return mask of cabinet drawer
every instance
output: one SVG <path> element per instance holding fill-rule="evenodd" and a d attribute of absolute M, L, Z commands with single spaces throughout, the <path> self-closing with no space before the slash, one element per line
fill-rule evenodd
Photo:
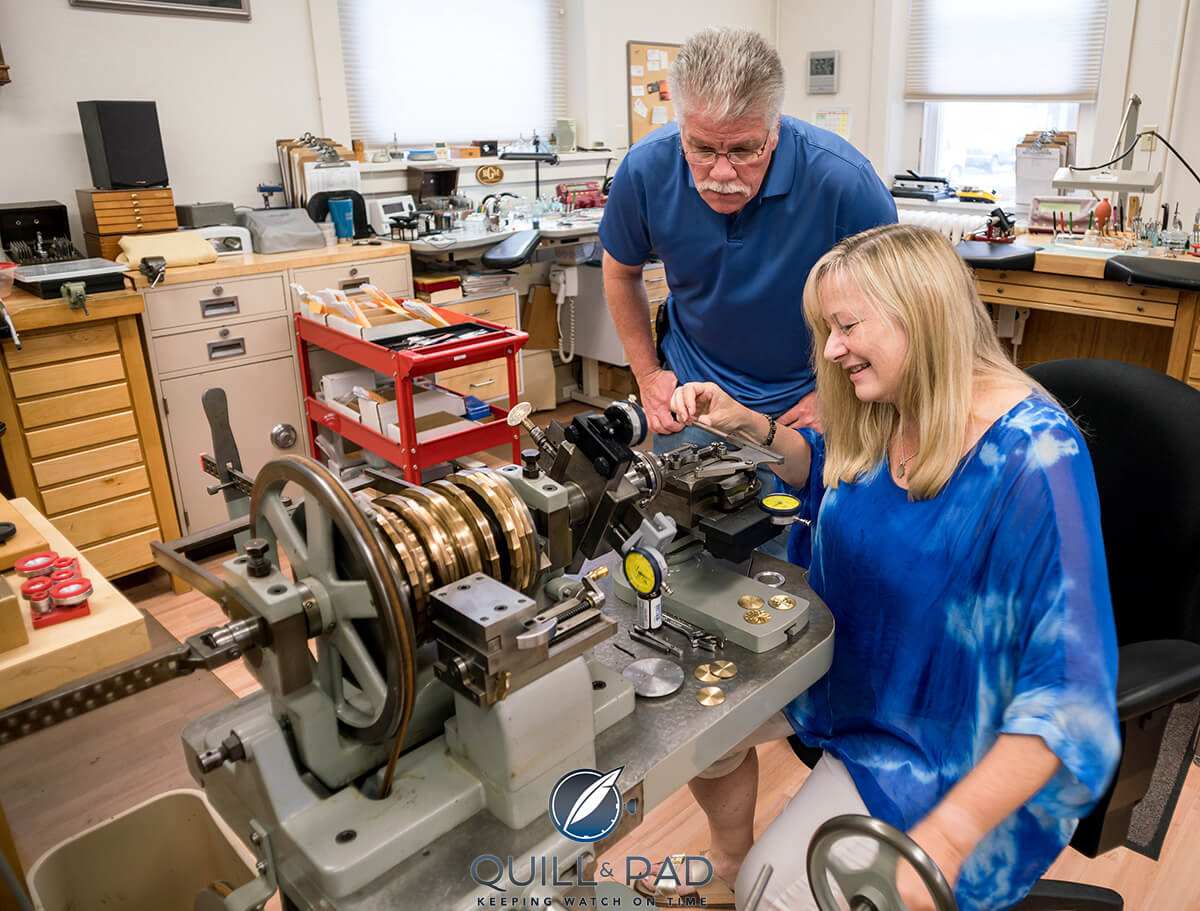
<path fill-rule="evenodd" d="M 1087 293 L 1063 289 L 1052 289 L 977 280 L 977 290 L 982 300 L 989 303 L 996 303 L 1087 315 L 1104 316 L 1168 325 L 1175 319 L 1176 304 L 1140 297 L 1134 298 L 1104 294 Z"/>
<path fill-rule="evenodd" d="M 167 187 L 160 189 L 118 190 L 110 191 L 93 191 L 89 194 L 92 201 L 92 205 L 97 207 L 139 201 L 164 200 L 173 204 L 173 191 Z"/>
<path fill-rule="evenodd" d="M 56 488 L 41 491 L 47 517 L 52 517 L 60 513 L 78 509 L 107 500 L 149 489 L 148 473 L 142 464 L 105 475 L 64 485 Z"/>
<path fill-rule="evenodd" d="M 160 374 L 225 363 L 237 363 L 251 357 L 276 353 L 288 353 L 292 349 L 288 317 L 281 316 L 276 318 L 227 326 L 218 326 L 182 333 L 154 337 L 152 342 Z"/>
<path fill-rule="evenodd" d="M 4 345 L 4 357 L 9 368 L 16 369 L 64 360 L 69 360 L 118 351 L 119 343 L 115 326 L 112 322 L 81 326 L 65 331 L 59 331 L 42 334 L 22 334 L 22 348 L 18 351 L 9 339 Z"/>
<path fill-rule="evenodd" d="M 30 368 L 11 371 L 10 377 L 15 395 L 18 399 L 74 390 L 82 386 L 120 381 L 125 380 L 125 371 L 120 353 L 74 361 L 67 370 L 60 365 Z"/>
<path fill-rule="evenodd" d="M 80 479 L 128 466 L 140 464 L 143 458 L 141 447 L 138 439 L 129 439 L 117 443 L 101 446 L 90 450 L 38 461 L 33 464 L 34 477 L 39 487 L 44 489 L 55 485 Z"/>
<path fill-rule="evenodd" d="M 508 393 L 506 361 L 502 359 L 441 371 L 437 375 L 437 383 L 462 395 L 473 395 L 481 399 L 491 399 Z"/>
<path fill-rule="evenodd" d="M 23 427 L 29 429 L 130 408 L 131 402 L 128 385 L 123 383 L 88 388 L 53 396 L 22 401 L 18 405 Z"/>
<path fill-rule="evenodd" d="M 175 208 L 170 200 L 155 199 L 151 200 L 115 200 L 98 202 L 93 206 L 97 220 L 114 217 L 118 215 L 148 214 L 153 215 L 168 215 L 175 216 Z"/>
<path fill-rule="evenodd" d="M 271 275 L 257 277 L 232 279 L 145 292 L 147 321 L 153 331 L 189 325 L 223 322 L 234 317 L 287 311 L 287 301 L 282 276 Z"/>
<path fill-rule="evenodd" d="M 494 297 L 478 299 L 451 304 L 439 305 L 442 309 L 471 317 L 478 317 L 514 328 L 516 328 L 516 310 L 515 295 L 507 294 Z"/>
<path fill-rule="evenodd" d="M 152 529 L 121 537 L 79 551 L 97 571 L 100 575 L 110 578 L 120 576 L 140 568 L 153 565 L 153 560 L 150 543 L 161 538 L 161 533 L 157 527 Z"/>
<path fill-rule="evenodd" d="M 156 525 L 157 521 L 152 496 L 148 491 L 99 505 L 54 516 L 53 523 L 75 547 L 82 547 L 103 540 Z"/>
<path fill-rule="evenodd" d="M 311 267 L 294 271 L 294 280 L 310 291 L 328 289 L 350 291 L 362 284 L 371 283 L 393 297 L 412 297 L 411 267 L 407 258 L 397 258 L 345 263 L 332 266 Z"/>
<path fill-rule="evenodd" d="M 72 451 L 137 435 L 137 424 L 132 410 L 95 418 L 68 423 L 45 429 L 26 432 L 26 442 L 31 458 L 38 458 Z"/>
<path fill-rule="evenodd" d="M 97 219 L 97 234 L 120 234 L 159 231 L 176 228 L 178 224 L 173 213 L 169 215 L 145 215 L 123 214 L 106 219 Z"/>

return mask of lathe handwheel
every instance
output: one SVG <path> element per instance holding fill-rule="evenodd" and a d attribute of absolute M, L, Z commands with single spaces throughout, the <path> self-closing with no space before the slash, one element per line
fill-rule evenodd
<path fill-rule="evenodd" d="M 953 892 L 943 874 L 926 852 L 907 835 L 884 821 L 864 815 L 848 814 L 831 818 L 819 827 L 810 842 L 807 855 L 807 871 L 811 891 L 821 911 L 837 911 L 840 907 L 829 884 L 830 874 L 849 903 L 850 911 L 902 911 L 905 907 L 896 888 L 897 862 L 902 857 L 911 865 L 933 898 L 936 911 L 957 911 L 958 907 Z M 832 853 L 835 845 L 845 838 L 866 837 L 874 840 L 880 850 L 870 865 L 859 869 L 850 868 Z"/>
<path fill-rule="evenodd" d="M 267 462 L 256 476 L 249 520 L 256 536 L 281 546 L 288 559 L 295 581 L 307 584 L 330 611 L 333 619 L 319 636 L 316 659 L 306 652 L 302 659 L 314 662 L 313 676 L 334 707 L 344 735 L 361 742 L 377 743 L 402 736 L 412 714 L 416 672 L 416 641 L 405 590 L 398 584 L 379 538 L 347 492 L 328 470 L 314 461 L 294 456 L 286 456 Z M 291 517 L 282 501 L 283 487 L 292 482 L 304 490 L 304 506 Z M 284 660 L 296 660 L 296 656 L 280 656 Z"/>

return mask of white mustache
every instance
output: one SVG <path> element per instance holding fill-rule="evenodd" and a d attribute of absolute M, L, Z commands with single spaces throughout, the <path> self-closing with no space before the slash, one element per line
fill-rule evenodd
<path fill-rule="evenodd" d="M 749 188 L 735 181 L 722 182 L 720 181 L 704 181 L 696 187 L 699 192 L 708 191 L 715 192 L 721 194 L 739 194 L 745 196 L 750 196 Z"/>

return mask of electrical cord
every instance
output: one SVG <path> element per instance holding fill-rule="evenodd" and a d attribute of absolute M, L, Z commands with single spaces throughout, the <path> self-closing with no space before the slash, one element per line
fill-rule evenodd
<path fill-rule="evenodd" d="M 1124 159 L 1135 152 L 1139 140 L 1144 136 L 1151 135 L 1162 141 L 1165 146 L 1173 153 L 1196 180 L 1200 183 L 1200 176 L 1175 148 L 1161 134 L 1151 130 L 1139 133 L 1129 148 L 1120 155 L 1110 161 L 1100 165 L 1084 167 L 1070 166 L 1071 171 L 1084 171 L 1101 170 Z"/>

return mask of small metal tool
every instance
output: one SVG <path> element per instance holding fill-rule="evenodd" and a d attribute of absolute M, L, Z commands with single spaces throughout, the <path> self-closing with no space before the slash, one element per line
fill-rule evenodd
<path fill-rule="evenodd" d="M 718 633 L 712 633 L 664 610 L 662 614 L 663 625 L 687 637 L 692 648 L 700 648 L 710 651 L 725 647 L 725 637 Z"/>
<path fill-rule="evenodd" d="M 630 638 L 641 643 L 681 659 L 683 655 L 682 649 L 639 627 L 634 627 L 629 633 Z"/>

